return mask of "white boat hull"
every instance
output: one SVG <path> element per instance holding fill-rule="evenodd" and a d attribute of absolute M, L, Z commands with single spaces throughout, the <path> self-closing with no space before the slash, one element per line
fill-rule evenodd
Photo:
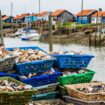
<path fill-rule="evenodd" d="M 38 41 L 40 39 L 40 35 L 37 33 L 26 33 L 28 34 L 24 34 L 21 36 L 21 40 L 34 40 Z"/>
<path fill-rule="evenodd" d="M 26 32 L 22 30 L 24 29 L 18 29 L 18 31 L 14 33 L 14 36 L 20 36 L 24 33 Z"/>

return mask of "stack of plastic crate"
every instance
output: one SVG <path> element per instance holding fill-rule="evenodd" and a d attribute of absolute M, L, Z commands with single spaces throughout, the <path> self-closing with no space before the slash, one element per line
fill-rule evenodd
<path fill-rule="evenodd" d="M 86 69 L 89 64 L 91 60 L 94 56 L 93 55 L 77 54 L 53 54 L 53 55 L 56 59 L 55 64 L 54 62 L 54 67 L 59 68 L 57 69 L 61 70 L 62 74 L 62 76 L 59 76 L 58 80 L 60 84 L 59 86 L 59 90 L 61 94 L 62 95 L 68 94 L 66 92 L 65 85 L 70 84 L 86 83 L 92 82 L 91 81 L 95 73 L 94 71 L 87 69 Z M 84 71 L 86 72 L 74 73 L 70 73 L 73 72 L 77 72 L 85 70 Z M 62 73 L 66 72 L 67 70 L 69 73 L 70 74 L 66 74 L 66 75 Z"/>
<path fill-rule="evenodd" d="M 57 70 L 55 70 L 51 67 L 53 67 L 53 64 L 55 59 L 54 57 L 50 57 L 52 58 L 48 60 L 39 60 L 30 62 L 22 63 L 15 63 L 15 68 L 17 72 L 18 76 L 18 78 L 21 82 L 31 85 L 37 89 L 37 93 L 36 94 L 32 96 L 32 100 L 37 101 L 37 100 L 52 99 L 56 97 L 56 94 L 59 92 L 56 92 L 56 88 L 58 84 L 57 81 L 58 76 L 61 75 L 61 72 Z M 28 49 L 39 50 L 44 51 L 38 47 L 18 47 L 19 49 L 28 50 Z M 30 78 L 21 78 L 24 76 L 29 74 L 32 73 L 36 73 L 37 75 Z M 52 71 L 53 69 L 53 73 L 51 74 L 45 74 L 43 73 L 48 72 Z M 13 49 L 17 49 L 15 48 L 7 48 L 7 49 L 12 51 Z"/>

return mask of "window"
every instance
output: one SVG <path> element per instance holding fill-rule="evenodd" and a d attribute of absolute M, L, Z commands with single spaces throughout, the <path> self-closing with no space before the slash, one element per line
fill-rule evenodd
<path fill-rule="evenodd" d="M 83 17 L 83 20 L 87 20 L 87 17 Z"/>
<path fill-rule="evenodd" d="M 87 17 L 79 17 L 80 20 L 87 20 Z"/>
<path fill-rule="evenodd" d="M 79 19 L 82 19 L 82 17 L 79 17 Z"/>
<path fill-rule="evenodd" d="M 54 16 L 53 21 L 57 21 L 57 18 L 55 17 Z"/>
<path fill-rule="evenodd" d="M 92 17 L 92 21 L 96 20 L 94 19 L 96 18 Z"/>

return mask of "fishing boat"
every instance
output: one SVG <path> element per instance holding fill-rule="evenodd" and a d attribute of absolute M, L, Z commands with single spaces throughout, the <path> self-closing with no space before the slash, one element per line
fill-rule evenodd
<path fill-rule="evenodd" d="M 16 37 L 23 35 L 21 34 L 25 33 L 24 29 L 23 28 L 20 28 L 12 35 Z"/>
<path fill-rule="evenodd" d="M 34 41 L 38 41 L 40 38 L 40 34 L 35 30 L 30 30 L 30 31 L 25 33 L 21 36 L 21 40 L 27 40 Z"/>

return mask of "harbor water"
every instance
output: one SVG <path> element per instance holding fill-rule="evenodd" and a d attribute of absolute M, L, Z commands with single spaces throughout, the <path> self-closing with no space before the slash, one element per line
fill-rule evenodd
<path fill-rule="evenodd" d="M 96 71 L 96 73 L 93 80 L 98 81 L 104 81 L 105 83 L 105 47 L 98 48 L 92 47 L 91 48 L 87 46 L 74 44 L 69 43 L 71 44 L 56 44 L 54 43 L 53 47 L 54 51 L 58 51 L 60 50 L 67 51 L 67 50 L 71 51 L 75 51 L 79 52 L 81 51 L 83 53 L 87 54 L 91 54 L 95 56 L 95 58 L 93 58 L 88 67 L 88 69 L 90 69 Z M 12 47 L 27 46 L 36 46 L 40 47 L 45 50 L 48 51 L 49 49 L 49 45 L 46 43 L 42 43 L 38 41 L 22 41 L 18 38 L 6 38 L 4 39 L 5 45 L 5 47 Z"/>

